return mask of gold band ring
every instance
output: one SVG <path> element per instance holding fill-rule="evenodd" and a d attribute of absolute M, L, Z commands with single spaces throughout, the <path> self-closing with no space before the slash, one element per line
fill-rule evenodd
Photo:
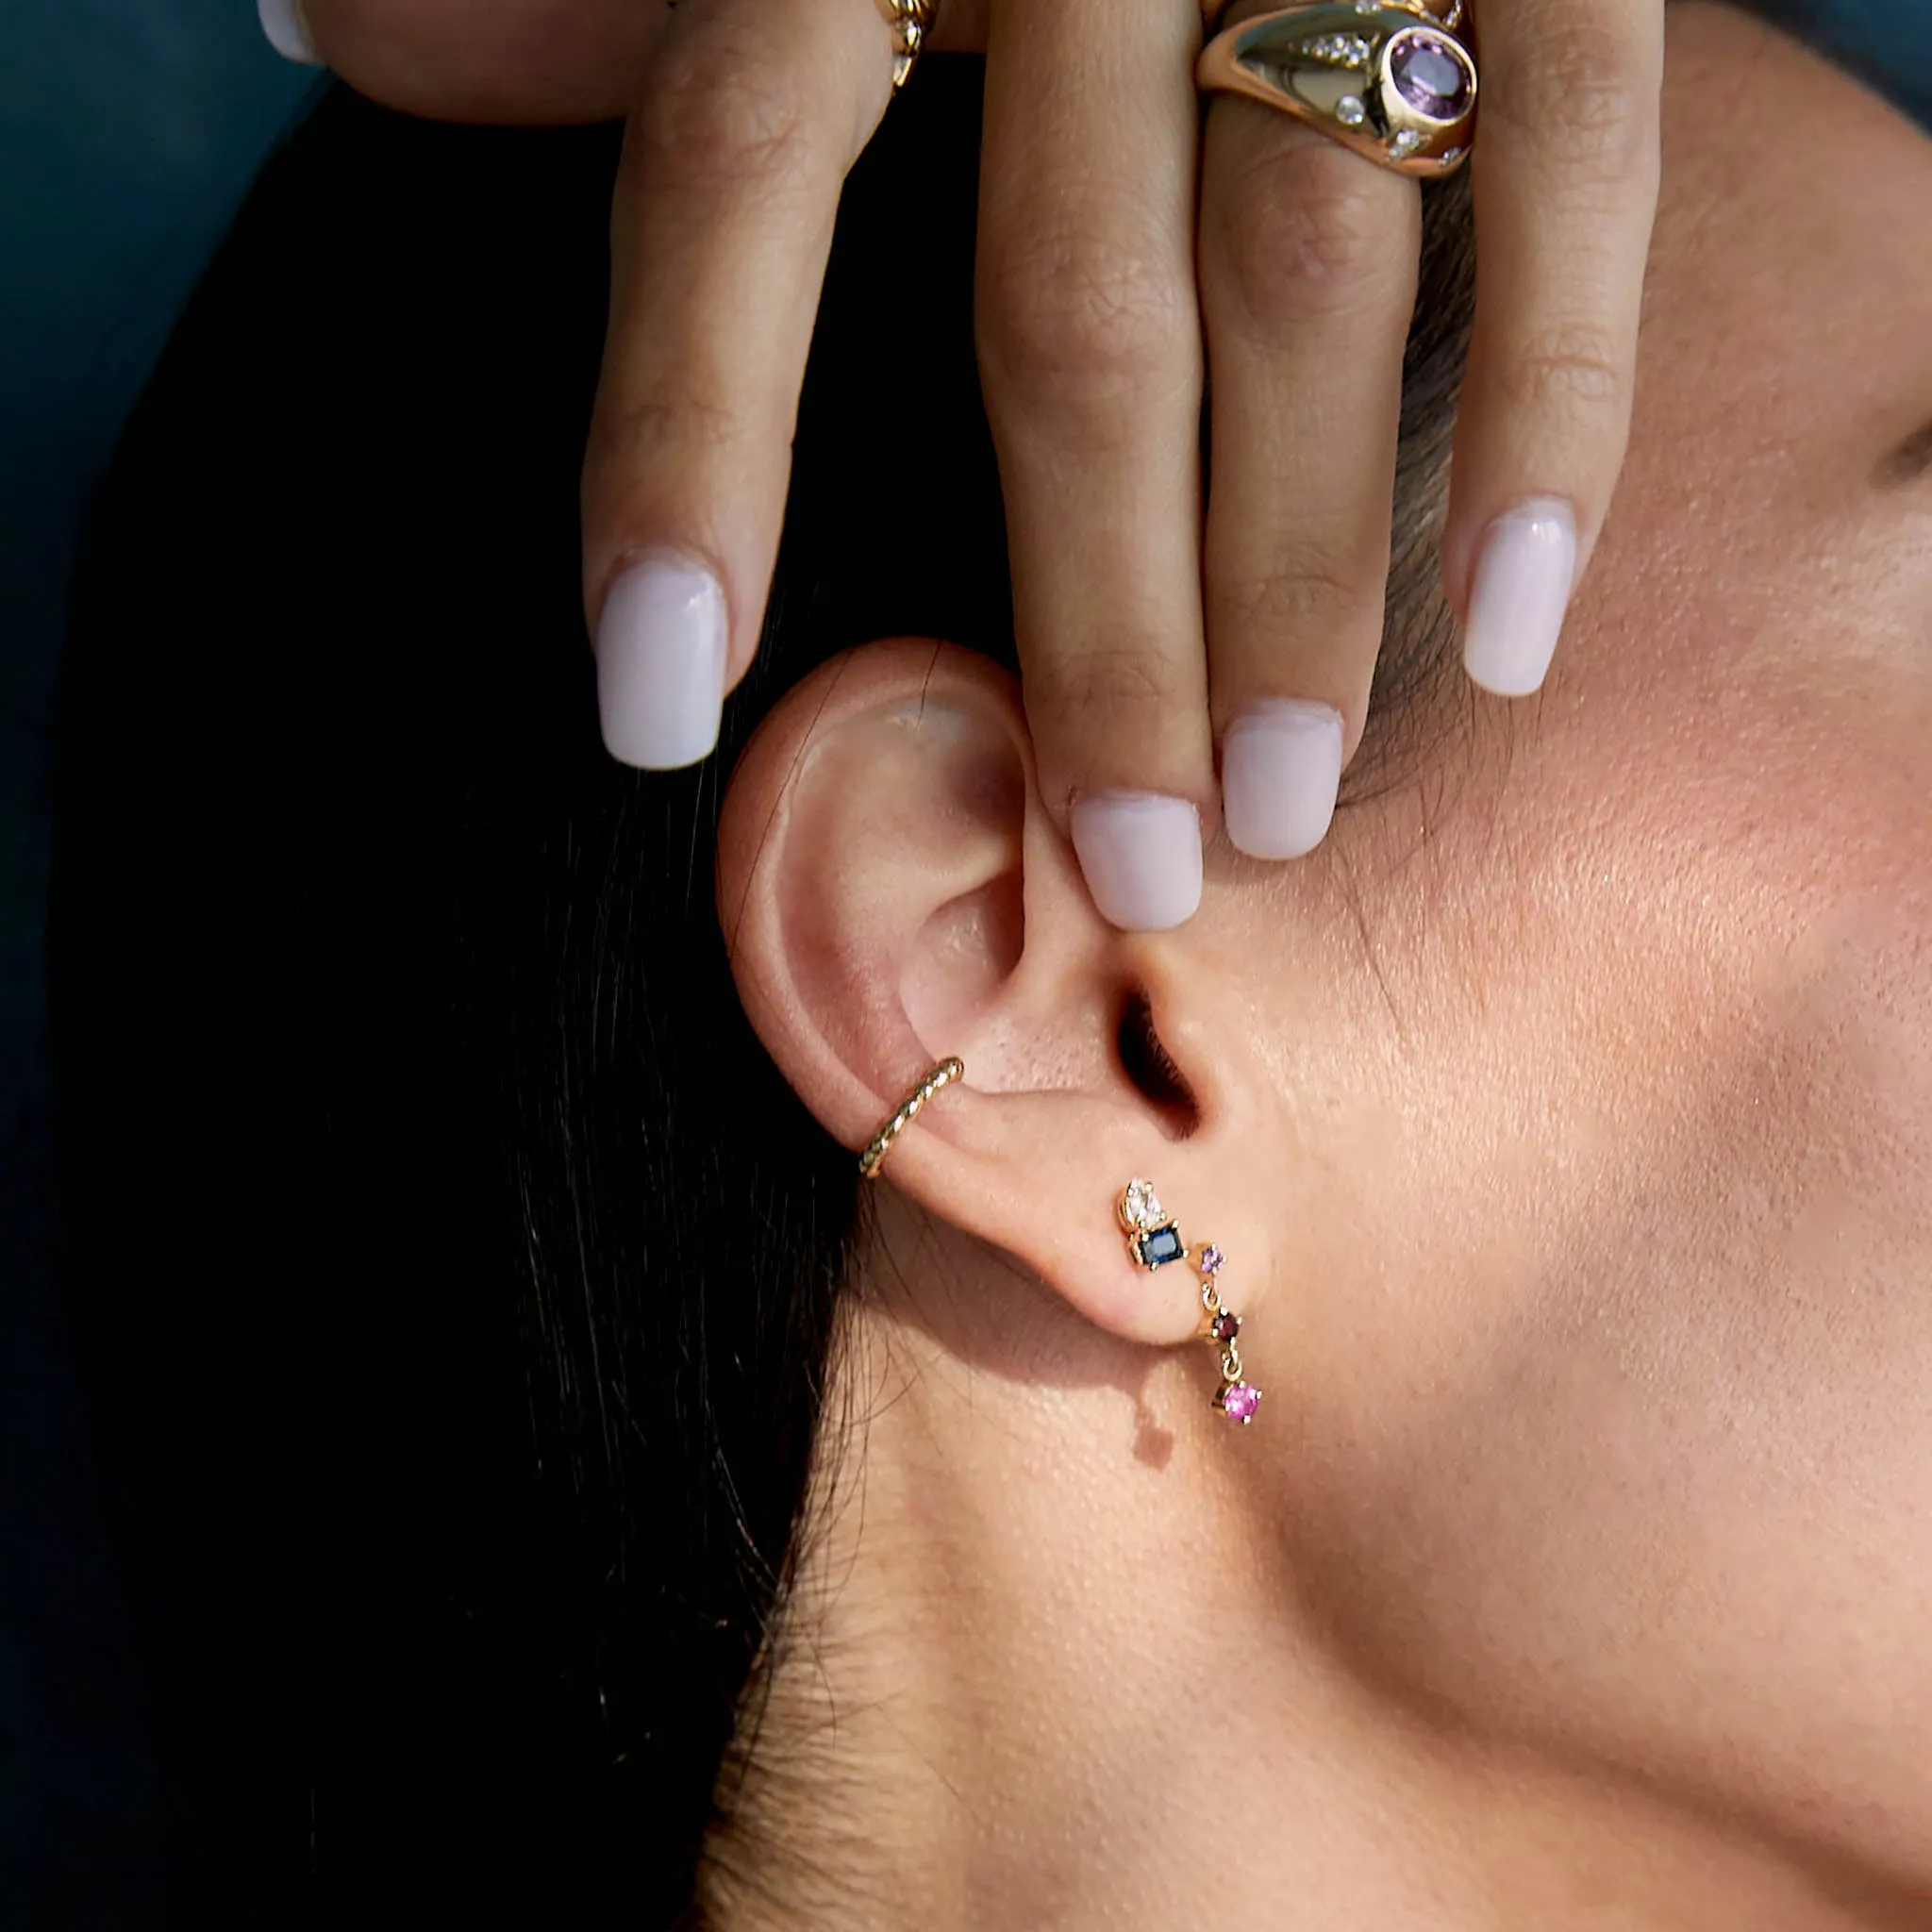
<path fill-rule="evenodd" d="M 893 50 L 893 92 L 898 92 L 908 78 L 938 13 L 938 0 L 875 0 L 879 13 L 891 30 Z"/>
<path fill-rule="evenodd" d="M 963 1075 L 963 1062 L 955 1056 L 936 1065 L 905 1098 L 891 1115 L 874 1135 L 858 1159 L 861 1178 L 875 1179 L 885 1158 L 900 1133 L 912 1122 L 927 1102 L 944 1087 Z"/>
<path fill-rule="evenodd" d="M 1449 25 L 1462 19 L 1462 0 L 1446 0 L 1455 12 L 1431 12 L 1418 0 L 1316 0 L 1257 14 L 1217 34 L 1203 49 L 1195 71 L 1198 88 L 1241 93 L 1299 119 L 1384 168 L 1426 179 L 1448 175 L 1466 158 L 1470 148 L 1477 89 L 1475 59 Z"/>

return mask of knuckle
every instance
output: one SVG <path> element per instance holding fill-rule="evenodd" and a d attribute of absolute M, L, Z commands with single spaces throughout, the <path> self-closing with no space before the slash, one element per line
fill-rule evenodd
<path fill-rule="evenodd" d="M 757 57 L 757 49 L 734 47 L 729 34 L 715 28 L 681 38 L 653 63 L 642 98 L 627 130 L 647 177 L 725 185 L 779 179 L 805 172 L 808 149 L 809 118 L 802 90 L 790 80 L 782 64 Z"/>
<path fill-rule="evenodd" d="M 1302 139 L 1262 141 L 1238 169 L 1222 202 L 1217 229 L 1231 291 L 1243 310 L 1257 321 L 1311 318 L 1353 311 L 1383 286 L 1401 253 L 1391 242 L 1386 183 L 1351 154 L 1317 135 Z"/>
<path fill-rule="evenodd" d="M 1485 70 L 1482 108 L 1485 138 L 1500 137 L 1571 173 L 1620 179 L 1643 169 L 1647 142 L 1653 145 L 1657 108 L 1657 74 L 1620 10 L 1552 8 L 1523 14 L 1518 31 L 1495 49 Z"/>
<path fill-rule="evenodd" d="M 687 380 L 616 398 L 600 398 L 586 453 L 582 488 L 587 505 L 627 494 L 642 480 L 679 475 L 688 478 L 702 466 L 720 464 L 747 441 L 749 427 L 729 402 Z"/>
<path fill-rule="evenodd" d="M 1306 646 L 1319 642 L 1324 657 L 1335 655 L 1337 642 L 1366 635 L 1371 649 L 1376 633 L 1381 579 L 1374 575 L 1351 574 L 1341 560 L 1324 556 L 1305 556 L 1217 581 L 1213 591 L 1213 624 L 1217 637 L 1259 641 L 1271 661 L 1299 642 Z"/>
<path fill-rule="evenodd" d="M 987 373 L 1021 405 L 1074 406 L 1118 402 L 1155 385 L 1166 390 L 1195 367 L 1198 326 L 1191 295 L 1158 251 L 1076 222 L 1049 225 L 987 247 L 977 280 L 977 337 Z"/>
<path fill-rule="evenodd" d="M 1624 358 L 1600 330 L 1579 327 L 1538 337 L 1502 358 L 1498 373 L 1503 399 L 1511 411 L 1564 420 L 1617 418 L 1627 412 L 1632 380 Z"/>
<path fill-rule="evenodd" d="M 1026 667 L 1024 679 L 1029 711 L 1057 722 L 1066 734 L 1089 741 L 1165 717 L 1185 693 L 1179 668 L 1154 650 L 1121 644 L 1044 658 Z"/>

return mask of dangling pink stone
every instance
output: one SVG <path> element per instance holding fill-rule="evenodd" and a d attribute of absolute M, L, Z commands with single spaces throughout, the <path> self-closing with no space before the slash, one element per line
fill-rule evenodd
<path fill-rule="evenodd" d="M 1257 1410 L 1261 1391 L 1244 1382 L 1237 1382 L 1229 1387 L 1223 1395 L 1222 1406 L 1224 1411 L 1231 1419 L 1244 1423 L 1250 1420 Z"/>

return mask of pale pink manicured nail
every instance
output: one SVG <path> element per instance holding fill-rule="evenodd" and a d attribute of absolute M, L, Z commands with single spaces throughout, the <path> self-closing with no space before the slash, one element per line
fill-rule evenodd
<path fill-rule="evenodd" d="M 300 0 L 258 0 L 258 19 L 265 36 L 275 52 L 287 59 L 299 64 L 321 65 L 321 60 L 309 33 Z"/>
<path fill-rule="evenodd" d="M 1474 682 L 1505 697 L 1537 691 L 1545 678 L 1562 625 L 1574 582 L 1576 548 L 1574 514 L 1568 503 L 1557 498 L 1531 498 L 1497 518 L 1486 532 L 1474 572 L 1464 645 L 1465 666 Z"/>
<path fill-rule="evenodd" d="M 1238 716 L 1224 732 L 1223 743 L 1224 820 L 1230 841 L 1241 852 L 1257 858 L 1279 860 L 1307 854 L 1325 835 L 1333 816 L 1341 777 L 1343 728 L 1340 712 L 1328 705 L 1307 700 L 1279 699 L 1258 702 Z"/>
<path fill-rule="evenodd" d="M 1117 927 L 1133 931 L 1161 931 L 1184 924 L 1199 907 L 1203 875 L 1201 826 L 1196 808 L 1185 799 L 1153 793 L 1107 791 L 1086 794 L 1074 803 L 1071 815 L 1073 842 L 1091 892 L 1102 915 Z"/>
<path fill-rule="evenodd" d="M 713 750 L 719 735 L 726 655 L 726 617 L 723 591 L 710 573 L 676 556 L 661 554 L 641 559 L 614 581 L 607 596 L 595 640 L 600 714 L 605 745 L 613 757 L 631 766 L 666 771 L 700 761 Z"/>

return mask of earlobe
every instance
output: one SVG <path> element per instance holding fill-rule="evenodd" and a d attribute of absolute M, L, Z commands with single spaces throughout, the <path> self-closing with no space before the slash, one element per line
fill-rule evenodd
<path fill-rule="evenodd" d="M 966 1070 L 895 1143 L 884 1180 L 947 1223 L 1015 1256 L 1094 1323 L 1132 1339 L 1171 1343 L 1195 1333 L 1202 1310 L 1182 1269 L 1136 1267 L 1115 1217 L 1120 1191 L 1136 1174 L 1162 1175 L 1174 1202 L 1208 1201 L 1209 1147 L 1178 1139 L 1174 1094 L 1148 1091 L 1122 1052 L 1124 1020 L 1145 1004 L 1152 941 L 1119 933 L 1092 907 L 1074 858 L 1041 803 L 1016 684 L 976 654 L 924 640 L 870 644 L 825 666 L 779 703 L 745 753 L 731 781 L 719 840 L 719 903 L 740 995 L 767 1049 L 826 1129 L 855 1153 L 933 1065 L 958 1054 Z M 1198 1106 L 1201 1069 L 1179 1068 L 1179 1091 Z"/>

